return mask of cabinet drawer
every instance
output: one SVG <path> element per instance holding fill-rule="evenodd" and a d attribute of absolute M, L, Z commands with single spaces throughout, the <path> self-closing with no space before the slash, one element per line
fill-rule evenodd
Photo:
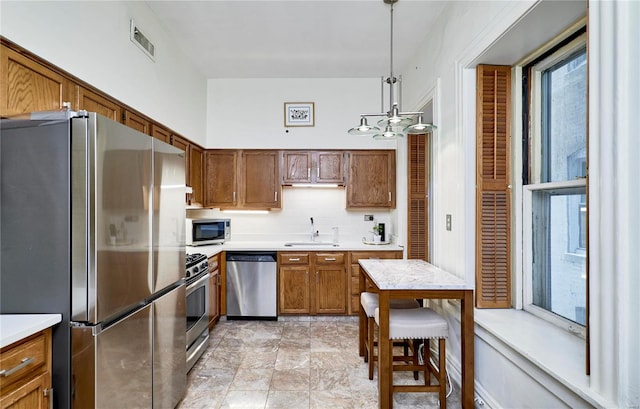
<path fill-rule="evenodd" d="M 345 253 L 317 253 L 316 258 L 316 264 L 323 265 L 340 265 L 344 264 L 345 260 Z"/>
<path fill-rule="evenodd" d="M 285 265 L 309 265 L 309 253 L 280 253 L 280 264 Z"/>
<path fill-rule="evenodd" d="M 208 265 L 210 272 L 213 272 L 218 269 L 218 264 L 219 264 L 218 260 L 218 256 L 217 255 L 208 259 Z"/>
<path fill-rule="evenodd" d="M 4 388 L 46 364 L 47 356 L 47 339 L 44 332 L 21 344 L 4 349 L 0 355 L 0 371 L 6 371 L 4 376 L 0 376 L 0 388 Z"/>
<path fill-rule="evenodd" d="M 366 251 L 362 252 L 351 252 L 351 264 L 357 264 L 360 259 L 397 259 L 402 258 L 402 251 Z"/>

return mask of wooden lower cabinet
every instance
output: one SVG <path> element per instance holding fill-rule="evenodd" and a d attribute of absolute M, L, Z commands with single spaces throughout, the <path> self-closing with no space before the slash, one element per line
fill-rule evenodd
<path fill-rule="evenodd" d="M 343 252 L 279 252 L 278 257 L 279 264 L 278 285 L 278 315 L 292 314 L 311 315 L 323 314 L 345 315 L 348 310 L 347 300 L 348 284 L 345 261 L 347 255 Z"/>
<path fill-rule="evenodd" d="M 221 283 L 222 283 L 220 271 L 220 254 L 217 254 L 208 258 L 209 269 L 211 276 L 210 280 L 209 299 L 209 330 L 211 331 L 221 316 Z"/>
<path fill-rule="evenodd" d="M 400 250 L 396 251 L 356 251 L 350 252 L 350 296 L 349 315 L 357 315 L 359 311 L 360 300 L 359 279 L 359 266 L 358 261 L 361 259 L 403 259 L 403 252 Z"/>
<path fill-rule="evenodd" d="M 49 328 L 5 347 L 0 350 L 0 370 L 6 371 L 0 379 L 0 408 L 5 409 L 42 409 L 50 407 L 51 391 L 51 329 Z M 25 358 L 32 359 L 24 362 Z"/>

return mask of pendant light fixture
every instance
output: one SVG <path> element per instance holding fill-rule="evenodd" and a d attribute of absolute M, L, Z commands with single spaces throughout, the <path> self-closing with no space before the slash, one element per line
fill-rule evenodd
<path fill-rule="evenodd" d="M 386 78 L 382 78 L 381 111 L 384 111 L 384 85 L 389 84 L 389 109 L 387 112 L 375 113 L 366 113 L 360 114 L 360 125 L 353 128 L 349 129 L 348 133 L 352 135 L 366 135 L 378 140 L 391 140 L 405 136 L 405 133 L 420 134 L 430 133 L 435 127 L 431 124 L 427 124 L 423 122 L 423 112 L 401 112 L 396 96 L 401 90 L 401 78 L 396 78 L 393 73 L 393 6 L 399 0 L 383 0 L 384 3 L 390 5 L 390 75 Z M 378 126 L 367 125 L 367 117 L 382 117 L 377 123 Z M 414 122 L 417 115 L 417 123 Z"/>

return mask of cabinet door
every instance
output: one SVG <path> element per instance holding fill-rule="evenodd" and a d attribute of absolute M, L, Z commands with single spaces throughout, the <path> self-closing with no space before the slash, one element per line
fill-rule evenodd
<path fill-rule="evenodd" d="M 37 111 L 56 110 L 63 108 L 63 102 L 72 100 L 72 83 L 63 76 L 16 52 L 3 45 L 0 49 L 0 116 L 7 116 Z"/>
<path fill-rule="evenodd" d="M 50 378 L 51 376 L 49 372 L 45 372 L 34 378 L 26 382 L 12 392 L 7 394 L 3 393 L 0 399 L 0 408 L 5 409 L 44 409 L 50 407 L 49 401 L 51 397 L 48 389 L 50 384 Z"/>
<path fill-rule="evenodd" d="M 311 172 L 312 162 L 312 158 L 310 152 L 292 151 L 283 152 L 282 170 L 283 176 L 283 183 L 310 183 L 312 174 Z"/>
<path fill-rule="evenodd" d="M 215 324 L 220 318 L 220 282 L 221 284 L 219 265 L 219 255 L 216 255 L 209 258 L 208 261 L 209 269 L 211 273 L 209 297 L 209 330 L 212 330 Z"/>
<path fill-rule="evenodd" d="M 242 152 L 242 163 L 241 167 L 242 179 L 242 192 L 241 196 L 242 206 L 249 209 L 280 208 L 281 198 L 281 186 L 279 180 L 278 151 L 254 151 L 250 150 Z"/>
<path fill-rule="evenodd" d="M 86 88 L 78 86 L 78 109 L 97 113 L 118 122 L 121 122 L 122 114 L 122 108 L 117 103 Z"/>
<path fill-rule="evenodd" d="M 129 111 L 125 111 L 124 116 L 124 124 L 127 126 L 145 134 L 150 135 L 150 122 L 144 118 L 134 113 Z"/>
<path fill-rule="evenodd" d="M 157 139 L 167 143 L 171 143 L 171 135 L 169 131 L 155 124 L 151 124 L 151 136 L 152 136 Z"/>
<path fill-rule="evenodd" d="M 353 151 L 349 153 L 349 180 L 347 186 L 347 208 L 395 208 L 395 151 L 381 150 L 377 151 Z"/>
<path fill-rule="evenodd" d="M 347 314 L 347 276 L 344 265 L 326 266 L 316 266 L 315 305 L 315 312 L 319 314 Z"/>
<path fill-rule="evenodd" d="M 231 150 L 208 150 L 205 155 L 205 188 L 204 207 L 215 207 L 232 208 L 237 205 L 237 171 L 238 152 Z"/>
<path fill-rule="evenodd" d="M 202 204 L 204 197 L 203 186 L 204 180 L 204 150 L 198 146 L 191 144 L 189 148 L 190 149 L 189 158 L 189 186 L 191 186 L 193 190 L 192 197 L 192 202 Z"/>
<path fill-rule="evenodd" d="M 320 183 L 344 183 L 344 171 L 343 152 L 315 152 L 315 182 Z"/>
<path fill-rule="evenodd" d="M 310 314 L 310 295 L 309 266 L 287 266 L 279 268 L 278 291 L 278 314 Z"/>

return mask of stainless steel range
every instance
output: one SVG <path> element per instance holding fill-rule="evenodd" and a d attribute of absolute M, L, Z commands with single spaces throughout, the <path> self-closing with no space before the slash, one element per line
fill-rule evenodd
<path fill-rule="evenodd" d="M 186 308 L 187 312 L 186 317 L 186 322 L 187 372 L 190 371 L 197 361 L 202 355 L 207 348 L 209 337 L 208 325 L 209 319 L 209 291 L 210 275 L 208 264 L 207 256 L 203 254 L 190 254 L 186 256 Z"/>

